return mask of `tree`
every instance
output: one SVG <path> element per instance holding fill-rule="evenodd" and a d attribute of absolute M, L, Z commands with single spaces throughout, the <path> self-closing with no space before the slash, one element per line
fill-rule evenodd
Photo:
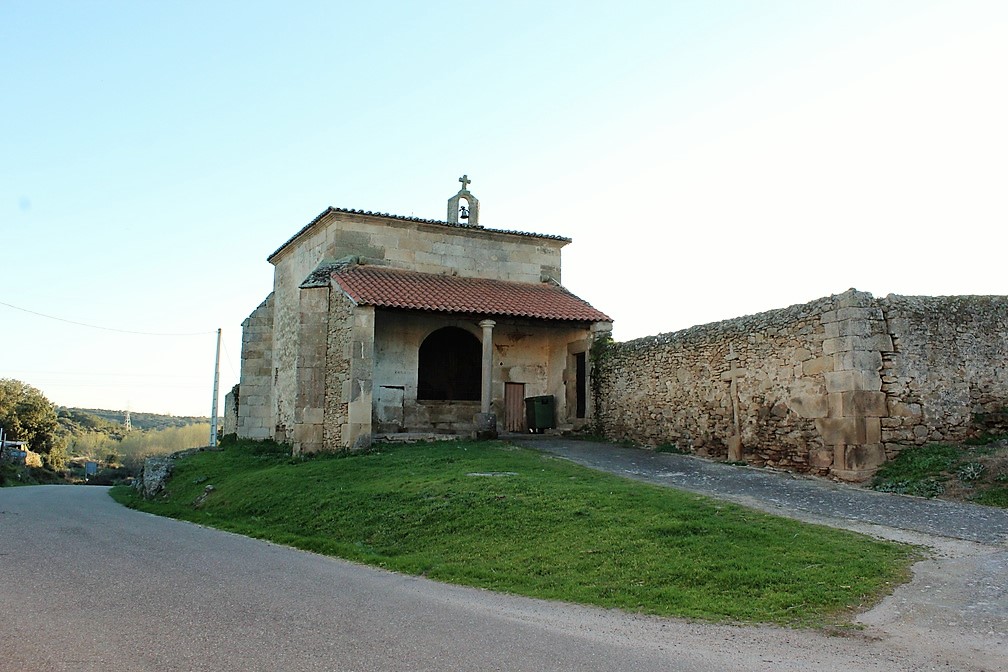
<path fill-rule="evenodd" d="M 57 437 L 57 417 L 54 405 L 35 387 L 14 379 L 0 379 L 0 427 L 4 428 L 5 436 L 12 440 L 24 441 L 32 451 L 42 454 L 50 468 L 61 469 L 65 466 L 66 453 L 63 441 Z"/>

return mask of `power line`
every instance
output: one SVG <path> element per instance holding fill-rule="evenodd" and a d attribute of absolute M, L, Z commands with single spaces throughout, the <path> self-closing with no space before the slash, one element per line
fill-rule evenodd
<path fill-rule="evenodd" d="M 238 379 L 239 375 L 235 370 L 228 351 L 226 345 L 222 343 L 225 354 L 226 359 L 230 368 L 233 374 Z"/>
<path fill-rule="evenodd" d="M 27 313 L 57 321 L 100 330 L 129 334 L 134 335 L 168 337 L 186 337 L 210 335 L 216 333 L 215 331 L 183 333 L 164 333 L 127 330 L 96 325 L 70 320 L 38 312 L 0 301 L 0 305 Z"/>

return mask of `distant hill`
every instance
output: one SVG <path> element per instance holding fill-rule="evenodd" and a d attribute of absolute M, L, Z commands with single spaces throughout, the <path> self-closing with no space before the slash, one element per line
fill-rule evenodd
<path fill-rule="evenodd" d="M 109 434 L 122 434 L 124 430 L 124 412 L 117 410 L 68 408 L 64 407 L 57 410 L 62 424 L 78 424 L 82 429 L 89 431 L 98 431 Z M 206 416 L 178 416 L 130 411 L 130 415 L 132 428 L 141 430 L 162 429 L 177 427 L 185 427 L 190 425 L 207 423 L 211 420 Z M 64 423 L 65 418 L 68 422 Z"/>
<path fill-rule="evenodd" d="M 95 432 L 104 434 L 116 440 L 121 440 L 126 431 L 122 423 L 99 416 L 93 412 L 77 409 L 61 407 L 57 411 L 57 418 L 59 426 L 65 435 L 78 436 L 87 432 Z"/>

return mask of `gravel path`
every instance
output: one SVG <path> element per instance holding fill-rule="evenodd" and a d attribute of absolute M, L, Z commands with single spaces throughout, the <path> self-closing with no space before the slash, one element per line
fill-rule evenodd
<path fill-rule="evenodd" d="M 739 503 L 776 514 L 805 519 L 814 518 L 838 527 L 837 521 L 846 521 L 850 526 L 868 524 L 997 546 L 1008 544 L 1008 510 L 971 504 L 882 493 L 855 486 L 769 469 L 736 466 L 692 456 L 662 453 L 610 444 L 536 437 L 521 441 L 589 467 L 657 484 L 695 492 Z"/>
<path fill-rule="evenodd" d="M 925 654 L 936 660 L 946 657 L 949 669 L 1008 670 L 1008 510 L 970 504 L 897 495 L 774 470 L 730 465 L 692 456 L 668 454 L 610 444 L 537 437 L 513 437 L 517 441 L 589 467 L 656 484 L 699 493 L 779 515 L 928 547 L 931 556 L 913 567 L 913 579 L 876 607 L 856 619 L 866 627 L 865 633 L 895 651 Z"/>

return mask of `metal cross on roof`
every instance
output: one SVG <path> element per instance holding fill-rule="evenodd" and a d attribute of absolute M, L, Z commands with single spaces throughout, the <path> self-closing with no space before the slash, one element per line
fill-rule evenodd
<path fill-rule="evenodd" d="M 463 191 L 467 189 L 468 185 L 472 181 L 468 178 L 467 174 L 466 174 L 461 177 L 457 180 L 463 184 Z"/>

